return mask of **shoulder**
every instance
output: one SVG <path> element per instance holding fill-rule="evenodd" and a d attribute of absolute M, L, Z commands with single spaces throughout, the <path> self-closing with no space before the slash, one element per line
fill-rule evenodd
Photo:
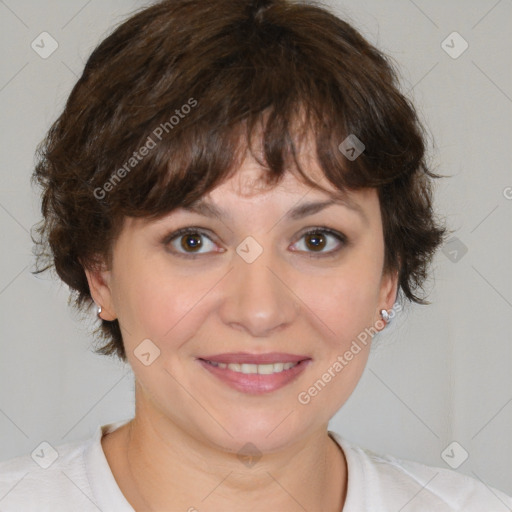
<path fill-rule="evenodd" d="M 84 441 L 63 444 L 54 447 L 47 443 L 42 443 L 29 455 L 17 457 L 0 463 L 0 509 L 4 512 L 19 510 L 49 510 L 57 503 L 70 503 L 77 502 L 83 492 L 87 493 L 89 487 L 86 474 L 83 454 L 88 442 Z"/>
<path fill-rule="evenodd" d="M 348 472 L 348 483 L 346 512 L 367 510 L 372 511 L 403 510 L 448 512 L 452 511 L 479 512 L 483 510 L 501 512 L 512 509 L 512 497 L 476 479 L 449 469 L 429 466 L 411 461 L 399 459 L 390 455 L 380 455 L 351 443 L 344 439 L 338 434 L 330 432 L 331 436 L 341 447 L 347 460 Z"/>
<path fill-rule="evenodd" d="M 52 446 L 46 442 L 41 443 L 31 454 L 0 462 L 0 511 L 5 512 L 68 512 L 72 510 L 88 511 L 109 510 L 123 511 L 133 510 L 125 500 L 117 486 L 102 449 L 101 440 L 104 434 L 114 430 L 127 421 L 126 420 L 97 427 L 94 435 L 85 440 Z"/>

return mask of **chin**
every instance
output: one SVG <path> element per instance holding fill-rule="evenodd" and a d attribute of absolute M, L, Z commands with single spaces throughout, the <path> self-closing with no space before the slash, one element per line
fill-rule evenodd
<path fill-rule="evenodd" d="M 259 411 L 249 412 L 237 411 L 236 416 L 232 414 L 220 422 L 224 428 L 212 429 L 203 435 L 209 436 L 210 442 L 221 447 L 227 451 L 238 453 L 248 442 L 262 452 L 271 452 L 282 449 L 305 436 L 309 430 L 314 431 L 315 425 L 300 417 L 293 408 L 283 408 L 280 414 L 263 414 Z"/>

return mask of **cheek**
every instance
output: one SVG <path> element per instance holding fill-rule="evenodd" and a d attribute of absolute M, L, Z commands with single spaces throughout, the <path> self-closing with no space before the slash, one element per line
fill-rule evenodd
<path fill-rule="evenodd" d="M 361 377 L 368 359 L 371 345 L 373 321 L 378 298 L 379 272 L 372 269 L 368 263 L 359 257 L 358 264 L 352 263 L 327 279 L 310 294 L 312 305 L 311 309 L 322 322 L 316 322 L 322 338 L 322 344 L 317 354 L 318 358 L 314 374 L 298 398 L 300 403 L 307 407 L 308 414 L 315 410 L 320 415 L 331 417 L 342 407 L 354 390 Z"/>
<path fill-rule="evenodd" d="M 116 285 L 114 298 L 116 310 L 120 322 L 126 330 L 123 334 L 125 345 L 131 345 L 136 344 L 145 338 L 158 339 L 161 333 L 171 328 L 180 316 L 180 306 L 184 301 L 184 291 L 176 292 L 180 288 L 167 278 L 162 277 L 166 274 L 159 261 L 145 259 L 134 255 L 118 261 L 115 278 Z"/>
<path fill-rule="evenodd" d="M 333 269 L 328 275 L 310 280 L 301 281 L 303 289 L 299 294 L 307 298 L 306 302 L 310 307 L 327 326 L 331 334 L 337 342 L 345 342 L 349 341 L 364 329 L 372 324 L 378 303 L 380 278 L 380 260 L 374 259 L 368 256 L 369 252 L 356 251 L 337 268 Z"/>
<path fill-rule="evenodd" d="M 125 345 L 133 349 L 142 340 L 148 338 L 154 341 L 162 351 L 172 348 L 176 349 L 176 344 L 181 344 L 194 335 L 203 317 L 207 313 L 204 309 L 209 301 L 201 300 L 215 284 L 218 280 L 218 275 L 214 273 L 180 273 L 170 267 L 165 257 L 129 259 L 119 275 L 117 293 L 118 317 L 127 330 L 123 333 Z"/>

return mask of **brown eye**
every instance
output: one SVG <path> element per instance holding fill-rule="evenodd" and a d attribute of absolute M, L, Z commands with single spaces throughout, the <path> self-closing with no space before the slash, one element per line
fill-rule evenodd
<path fill-rule="evenodd" d="M 186 252 L 190 249 L 194 252 L 198 251 L 202 246 L 201 234 L 187 234 L 180 237 L 181 242 L 181 246 Z"/>
<path fill-rule="evenodd" d="M 299 248 L 293 250 L 295 251 L 309 253 L 308 255 L 313 257 L 334 256 L 348 243 L 346 236 L 339 232 L 326 228 L 317 227 L 317 228 L 311 229 L 302 235 L 297 243 Z"/>
<path fill-rule="evenodd" d="M 171 252 L 179 256 L 190 257 L 205 255 L 209 253 L 220 252 L 208 234 L 196 228 L 190 227 L 181 229 L 166 237 L 163 241 L 165 246 L 170 246 Z"/>
<path fill-rule="evenodd" d="M 321 251 L 326 245 L 326 239 L 321 232 L 310 232 L 305 235 L 306 244 L 308 248 L 314 251 Z"/>

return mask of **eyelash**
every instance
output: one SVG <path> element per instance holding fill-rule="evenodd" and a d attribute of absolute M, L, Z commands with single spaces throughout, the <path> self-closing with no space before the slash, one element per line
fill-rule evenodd
<path fill-rule="evenodd" d="M 325 227 L 317 226 L 319 227 L 310 228 L 299 237 L 296 243 L 309 234 L 326 234 L 334 237 L 342 244 L 339 248 L 325 252 L 319 252 L 319 253 L 304 251 L 293 251 L 296 252 L 306 252 L 307 256 L 313 258 L 321 258 L 335 255 L 344 247 L 349 244 L 346 236 L 340 232 Z M 189 234 L 202 235 L 214 242 L 208 234 L 208 233 L 200 228 L 194 227 L 187 227 L 178 230 L 167 236 L 166 236 L 163 242 L 166 247 L 173 241 L 181 236 Z M 173 250 L 172 253 L 178 256 L 193 259 L 207 255 L 204 253 L 185 253 Z"/>

